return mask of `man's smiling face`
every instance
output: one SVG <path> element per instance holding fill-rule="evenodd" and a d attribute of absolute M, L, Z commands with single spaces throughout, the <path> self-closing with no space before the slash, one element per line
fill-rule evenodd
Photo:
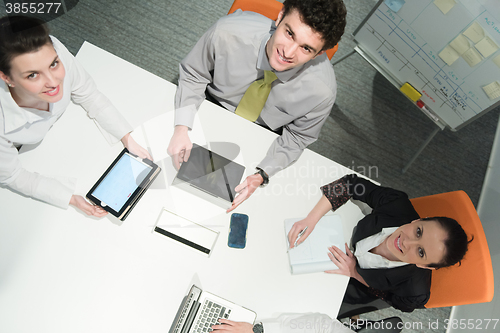
<path fill-rule="evenodd" d="M 321 35 L 315 31 L 309 26 L 303 23 L 297 10 L 293 10 L 283 18 L 283 9 L 280 13 L 276 22 L 277 28 L 275 32 L 268 41 L 266 47 L 266 51 L 271 67 L 277 71 L 284 71 L 304 64 L 313 59 L 317 56 L 323 53 L 322 49 L 324 45 L 324 42 Z"/>

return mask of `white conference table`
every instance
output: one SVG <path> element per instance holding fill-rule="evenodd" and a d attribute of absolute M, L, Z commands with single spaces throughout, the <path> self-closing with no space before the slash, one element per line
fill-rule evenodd
<path fill-rule="evenodd" d="M 347 277 L 322 273 L 290 275 L 283 223 L 284 219 L 306 216 L 322 195 L 318 187 L 352 171 L 313 152 L 306 150 L 297 163 L 273 177 L 267 188 L 259 189 L 235 211 L 250 215 L 246 248 L 240 251 L 226 246 L 230 216 L 215 205 L 206 209 L 201 200 L 168 185 L 168 159 L 162 161 L 166 173 L 159 177 L 126 220 L 122 222 L 109 215 L 101 219 L 91 218 L 71 207 L 65 210 L 16 194 L 6 189 L 0 189 L 0 332 L 167 332 L 183 298 L 193 283 L 206 290 L 256 311 L 259 318 L 267 318 L 285 312 L 321 312 L 336 317 L 348 281 Z M 24 167 L 44 174 L 78 178 L 77 193 L 83 196 L 122 149 L 121 144 L 110 145 L 80 107 L 72 104 L 36 149 L 20 154 Z M 170 126 L 166 126 L 164 135 L 168 138 L 172 132 L 175 85 L 153 75 L 86 42 L 77 57 L 101 89 L 135 127 L 152 118 L 167 112 Z M 277 135 L 205 101 L 199 110 L 197 124 L 191 134 L 193 141 L 220 142 L 233 142 L 241 148 L 241 157 L 250 175 Z M 151 231 L 162 207 L 168 207 L 183 215 L 202 214 L 204 224 L 220 233 L 212 255 L 207 257 Z M 353 225 L 364 215 L 357 203 L 350 202 L 337 211 L 343 219 L 345 237 L 349 240 Z"/>

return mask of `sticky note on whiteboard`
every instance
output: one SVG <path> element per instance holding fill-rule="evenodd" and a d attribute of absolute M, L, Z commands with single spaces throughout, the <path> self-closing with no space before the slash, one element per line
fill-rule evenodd
<path fill-rule="evenodd" d="M 401 93 L 402 92 L 409 98 L 413 101 L 415 102 L 420 99 L 421 95 L 422 96 L 420 92 L 419 92 L 408 83 L 405 83 L 400 89 Z"/>
<path fill-rule="evenodd" d="M 500 84 L 498 81 L 494 81 L 494 82 L 482 87 L 483 90 L 486 94 L 491 101 L 500 97 Z"/>
<path fill-rule="evenodd" d="M 482 55 L 482 56 L 486 58 L 498 50 L 499 47 L 497 45 L 494 41 L 487 36 L 486 37 L 476 44 L 475 47 Z"/>
<path fill-rule="evenodd" d="M 464 35 L 460 34 L 449 44 L 459 55 L 461 55 L 470 49 L 470 44 L 468 40 Z"/>
<path fill-rule="evenodd" d="M 392 10 L 395 12 L 398 12 L 405 3 L 405 0 L 385 0 L 385 4 Z"/>
<path fill-rule="evenodd" d="M 479 52 L 474 48 L 472 47 L 462 55 L 462 58 L 467 62 L 470 67 L 473 67 L 478 64 L 483 60 L 483 58 Z"/>
<path fill-rule="evenodd" d="M 435 0 L 434 3 L 443 13 L 444 14 L 446 15 L 456 4 L 455 0 Z"/>
<path fill-rule="evenodd" d="M 463 34 L 475 43 L 477 43 L 482 40 L 485 36 L 484 30 L 483 29 L 478 22 L 475 22 L 469 26 L 464 32 Z"/>
<path fill-rule="evenodd" d="M 446 62 L 447 65 L 450 66 L 460 57 L 458 53 L 456 51 L 452 46 L 448 45 L 438 54 L 441 59 Z"/>
<path fill-rule="evenodd" d="M 493 61 L 500 69 L 500 55 L 497 56 L 493 59 Z"/>

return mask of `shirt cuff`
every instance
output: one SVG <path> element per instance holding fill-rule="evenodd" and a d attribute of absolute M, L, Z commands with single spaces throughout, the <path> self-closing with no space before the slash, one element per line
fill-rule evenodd
<path fill-rule="evenodd" d="M 68 178 L 56 177 L 58 178 L 43 177 L 38 184 L 37 189 L 37 194 L 34 195 L 34 198 L 38 199 L 63 209 L 67 209 L 72 196 L 74 194 L 76 187 L 76 178 Z"/>
<path fill-rule="evenodd" d="M 181 125 L 186 126 L 190 129 L 192 129 L 195 117 L 197 111 L 195 106 L 194 104 L 179 108 L 175 110 L 174 125 L 174 126 Z"/>
<path fill-rule="evenodd" d="M 339 208 L 349 200 L 351 196 L 349 194 L 348 186 L 345 179 L 347 178 L 343 177 L 329 184 L 322 186 L 321 188 L 323 195 L 327 198 L 331 205 L 333 211 Z"/>
<path fill-rule="evenodd" d="M 281 332 L 281 324 L 279 321 L 273 320 L 262 320 L 263 329 L 264 333 L 272 333 Z"/>
<path fill-rule="evenodd" d="M 276 156 L 271 156 L 267 155 L 256 167 L 261 169 L 270 177 L 274 176 L 277 173 L 285 168 L 284 163 L 286 161 L 281 161 L 278 159 L 276 159 Z"/>

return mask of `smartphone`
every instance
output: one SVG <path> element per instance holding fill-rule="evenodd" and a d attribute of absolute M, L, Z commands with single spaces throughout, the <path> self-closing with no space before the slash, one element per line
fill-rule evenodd
<path fill-rule="evenodd" d="M 231 216 L 230 227 L 228 239 L 228 246 L 234 248 L 243 249 L 246 245 L 246 234 L 248 223 L 248 216 L 244 214 L 234 213 Z"/>

